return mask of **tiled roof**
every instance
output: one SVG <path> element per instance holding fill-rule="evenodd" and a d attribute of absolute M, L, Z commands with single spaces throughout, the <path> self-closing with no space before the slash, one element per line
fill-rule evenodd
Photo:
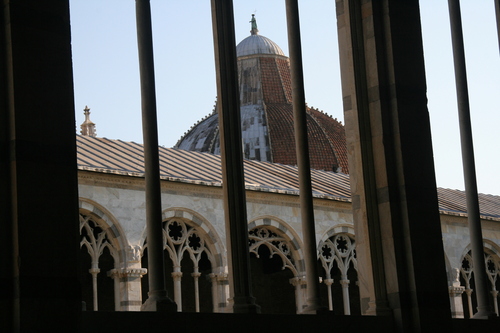
<path fill-rule="evenodd" d="M 144 172 L 143 153 L 143 146 L 139 143 L 77 135 L 77 162 L 79 170 L 82 170 L 142 177 Z M 159 147 L 160 161 L 160 175 L 162 179 L 206 185 L 220 186 L 222 181 L 221 174 L 221 161 L 219 155 L 163 147 Z M 244 160 L 245 176 L 245 182 L 248 189 L 270 192 L 297 194 L 299 189 L 297 167 L 258 161 Z M 342 201 L 350 201 L 349 179 L 346 174 L 312 170 L 313 190 L 315 196 L 329 198 Z"/>
<path fill-rule="evenodd" d="M 142 177 L 144 172 L 143 155 L 143 146 L 139 143 L 77 135 L 77 163 L 80 170 L 131 176 Z M 221 186 L 221 180 L 220 156 L 208 153 L 195 152 L 163 147 L 159 147 L 160 159 L 160 170 L 161 178 L 166 180 L 213 186 Z M 297 195 L 299 190 L 297 168 L 293 166 L 265 162 L 244 160 L 246 189 L 252 190 Z M 313 193 L 315 197 L 341 201 L 350 201 L 349 175 L 319 170 L 311 170 Z M 439 207 L 442 214 L 466 216 L 466 206 L 465 193 L 462 191 L 438 188 Z M 500 196 L 479 194 L 480 209 L 482 218 L 500 221 Z"/>
<path fill-rule="evenodd" d="M 439 188 L 437 190 L 440 210 L 444 211 L 451 215 L 455 215 L 466 216 L 466 193 L 463 191 L 451 189 Z M 478 198 L 482 218 L 491 219 L 500 219 L 500 196 L 479 193 Z"/>

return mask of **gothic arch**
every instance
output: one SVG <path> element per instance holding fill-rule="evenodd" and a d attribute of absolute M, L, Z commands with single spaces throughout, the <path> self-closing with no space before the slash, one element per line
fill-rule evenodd
<path fill-rule="evenodd" d="M 498 256 L 500 256 L 500 246 L 492 241 L 488 239 L 483 239 L 484 248 L 490 251 Z"/>
<path fill-rule="evenodd" d="M 353 239 L 355 236 L 355 234 L 353 225 L 347 224 L 338 224 L 326 231 L 321 238 L 321 239 L 318 245 L 320 245 L 332 236 L 337 234 L 344 233 L 349 234 Z"/>
<path fill-rule="evenodd" d="M 213 225 L 201 215 L 187 208 L 173 207 L 163 211 L 162 216 L 165 269 L 171 272 L 169 276 L 164 276 L 167 280 L 167 291 L 173 295 L 179 311 L 210 311 L 210 303 L 212 311 L 217 312 L 224 311 L 228 292 L 227 287 L 227 264 L 225 247 Z M 142 238 L 143 242 L 142 252 L 148 248 L 145 231 Z M 144 262 L 143 257 L 143 266 L 148 264 Z"/>
<path fill-rule="evenodd" d="M 253 220 L 248 224 L 249 238 L 250 263 L 252 274 L 252 286 L 257 302 L 261 307 L 262 313 L 281 313 L 285 314 L 300 313 L 304 306 L 306 297 L 305 290 L 305 264 L 300 239 L 294 230 L 284 222 L 274 217 L 268 216 L 262 216 Z"/>
<path fill-rule="evenodd" d="M 357 264 L 354 231 L 351 225 L 345 225 L 341 224 L 332 228 L 325 233 L 318 245 L 318 260 L 322 267 L 325 277 L 322 281 L 326 287 L 328 302 L 328 306 L 330 311 L 337 309 L 343 308 L 343 313 L 347 315 L 351 314 L 352 303 L 355 302 L 355 311 L 359 313 L 359 291 L 357 287 Z"/>
<path fill-rule="evenodd" d="M 490 254 L 494 254 L 499 257 L 500 257 L 500 246 L 493 242 L 493 241 L 486 239 L 483 238 L 483 244 L 486 256 L 489 252 Z M 471 250 L 471 244 L 469 243 L 464 249 L 462 252 L 461 257 L 461 262 L 460 260 L 461 264 L 463 260 L 468 254 Z"/>
<path fill-rule="evenodd" d="M 80 248 L 82 253 L 81 261 L 81 267 L 82 297 L 86 300 L 86 304 L 91 302 L 93 311 L 96 311 L 103 306 L 105 310 L 120 309 L 120 300 L 118 295 L 113 292 L 117 290 L 117 285 L 118 281 L 113 277 L 120 265 L 126 258 L 125 246 L 126 242 L 125 236 L 115 218 L 103 207 L 88 199 L 79 198 L 79 229 L 81 237 Z M 84 255 L 85 251 L 89 256 Z"/>
<path fill-rule="evenodd" d="M 357 263 L 355 249 L 355 242 L 354 231 L 351 226 L 340 225 L 330 229 L 327 233 L 325 233 L 318 245 L 318 256 L 327 274 L 327 278 L 329 278 L 329 272 L 332 263 L 336 262 L 343 275 L 346 275 L 348 269 L 351 265 L 357 272 Z"/>
<path fill-rule="evenodd" d="M 118 252 L 118 262 L 126 260 L 126 250 L 128 243 L 126 235 L 118 221 L 107 209 L 95 202 L 89 199 L 83 198 L 79 198 L 79 213 L 92 217 L 106 233 L 109 240 Z"/>
<path fill-rule="evenodd" d="M 257 228 L 268 228 L 276 233 L 284 239 L 284 241 L 290 248 L 288 249 L 292 260 L 290 264 L 286 265 L 286 254 L 278 248 L 272 249 L 270 247 L 271 253 L 277 253 L 283 260 L 286 267 L 291 266 L 290 269 L 293 273 L 295 277 L 305 275 L 305 268 L 304 255 L 302 249 L 302 243 L 297 233 L 285 222 L 275 217 L 265 216 L 263 217 L 259 217 L 249 222 L 248 227 L 249 233 Z M 250 252 L 257 253 L 251 247 Z M 268 244 L 267 247 L 272 246 L 272 244 Z M 258 244 L 257 249 L 260 245 L 262 244 Z"/>
<path fill-rule="evenodd" d="M 174 207 L 165 210 L 162 214 L 162 221 L 165 222 L 170 219 L 175 218 L 180 219 L 197 230 L 203 233 L 207 242 L 206 246 L 211 252 L 213 256 L 213 265 L 212 272 L 224 272 L 227 265 L 225 247 L 213 225 L 201 215 L 189 209 L 185 208 Z"/>
<path fill-rule="evenodd" d="M 486 271 L 491 294 L 493 298 L 492 303 L 494 310 L 498 316 L 499 313 L 498 297 L 500 286 L 500 251 L 497 245 L 493 242 L 483 238 L 484 253 L 485 257 Z M 463 296 L 464 310 L 466 317 L 473 317 L 475 306 L 475 299 L 472 295 L 474 291 L 474 287 L 475 283 L 474 278 L 474 263 L 471 254 L 471 245 L 469 244 L 464 250 L 461 257 L 460 280 L 465 284 L 465 295 Z"/>
<path fill-rule="evenodd" d="M 333 261 L 337 262 L 340 270 L 346 269 L 343 273 L 347 274 L 347 270 L 351 264 L 357 272 L 357 263 L 355 249 L 355 241 L 354 230 L 352 226 L 341 224 L 329 229 L 323 236 L 318 245 L 318 256 L 325 270 L 331 269 L 330 265 Z M 338 248 L 339 247 L 332 243 L 337 241 L 336 237 L 340 235 L 345 235 L 345 245 L 348 247 L 343 250 Z M 324 254 L 324 250 L 333 257 L 327 259 Z M 327 271 L 327 277 L 329 274 Z"/>

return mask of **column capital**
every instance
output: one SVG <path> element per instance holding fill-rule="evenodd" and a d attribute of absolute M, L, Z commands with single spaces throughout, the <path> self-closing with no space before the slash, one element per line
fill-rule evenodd
<path fill-rule="evenodd" d="M 296 287 L 300 285 L 306 285 L 307 283 L 305 276 L 297 276 L 290 279 L 289 278 L 289 283 Z"/>
<path fill-rule="evenodd" d="M 125 268 L 123 269 L 113 269 L 109 271 L 108 271 L 107 275 L 112 278 L 119 277 L 117 278 L 129 277 L 133 277 L 133 278 L 137 277 L 142 278 L 146 273 L 147 275 L 147 269 L 145 268 Z"/>
<path fill-rule="evenodd" d="M 461 286 L 449 286 L 449 293 L 451 297 L 455 297 L 460 295 L 465 291 L 465 287 Z"/>
<path fill-rule="evenodd" d="M 175 282 L 176 281 L 177 281 L 181 279 L 183 275 L 183 273 L 181 272 L 172 272 L 171 275 Z"/>
<path fill-rule="evenodd" d="M 100 270 L 99 268 L 91 268 L 90 270 L 89 268 L 89 273 L 93 274 L 91 275 L 97 274 L 101 271 Z"/>
<path fill-rule="evenodd" d="M 323 282 L 325 285 L 329 286 L 333 284 L 334 280 L 335 279 L 324 279 Z"/>
<path fill-rule="evenodd" d="M 218 273 L 220 274 L 216 274 L 217 281 L 227 281 L 228 279 L 228 274 L 226 273 Z"/>
<path fill-rule="evenodd" d="M 348 286 L 350 282 L 350 280 L 346 279 L 341 280 L 339 281 L 342 286 L 344 287 L 348 287 Z"/>

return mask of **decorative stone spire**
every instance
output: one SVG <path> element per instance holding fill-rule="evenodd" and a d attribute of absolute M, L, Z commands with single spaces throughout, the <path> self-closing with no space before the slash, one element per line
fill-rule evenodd
<path fill-rule="evenodd" d="M 85 120 L 81 125 L 81 134 L 93 137 L 97 137 L 96 136 L 95 124 L 90 120 L 90 108 L 87 107 L 89 106 L 85 106 L 84 110 Z"/>
<path fill-rule="evenodd" d="M 257 35 L 259 31 L 257 27 L 256 19 L 255 18 L 255 14 L 252 14 L 252 18 L 250 22 L 251 24 L 251 35 Z"/>

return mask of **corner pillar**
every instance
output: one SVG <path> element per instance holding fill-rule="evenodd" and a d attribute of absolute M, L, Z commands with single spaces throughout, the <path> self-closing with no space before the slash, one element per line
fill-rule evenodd
<path fill-rule="evenodd" d="M 299 277 L 295 277 L 290 279 L 289 281 L 295 288 L 296 311 L 298 315 L 299 314 L 303 313 L 304 309 L 307 305 L 306 299 L 307 295 L 306 287 L 307 283 L 305 278 L 306 277 L 303 276 Z"/>
<path fill-rule="evenodd" d="M 432 331 L 451 331 L 451 317 L 439 213 L 427 100 L 419 6 L 418 0 L 399 1 L 395 0 L 376 1 L 336 0 L 343 96 L 358 264 L 363 314 L 392 315 L 397 331 L 427 332 Z"/>
<path fill-rule="evenodd" d="M 115 283 L 115 302 L 117 311 L 141 311 L 142 302 L 141 287 L 141 280 L 147 273 L 147 269 L 143 268 L 137 268 L 129 267 L 131 268 L 118 269 L 114 269 L 108 272 L 108 276 L 114 279 Z"/>
<path fill-rule="evenodd" d="M 466 288 L 460 285 L 460 268 L 453 268 L 454 273 L 453 280 L 448 288 L 449 292 L 450 299 L 451 313 L 453 318 L 464 318 L 464 310 L 463 306 L 462 295 Z"/>

